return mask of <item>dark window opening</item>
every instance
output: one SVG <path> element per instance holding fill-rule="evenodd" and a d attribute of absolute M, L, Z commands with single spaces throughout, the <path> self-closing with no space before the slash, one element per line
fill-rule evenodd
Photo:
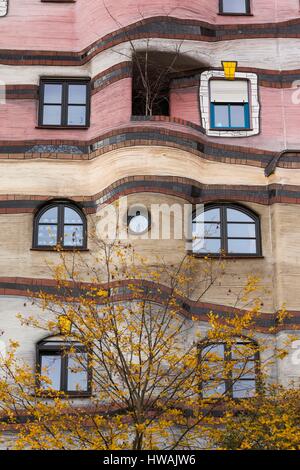
<path fill-rule="evenodd" d="M 136 54 L 133 58 L 133 72 L 132 89 L 132 114 L 138 116 L 169 115 L 169 91 L 171 76 L 171 72 L 173 71 L 172 60 L 170 57 L 164 64 L 162 60 L 160 64 L 156 59 L 156 55 L 153 53 L 144 53 Z"/>

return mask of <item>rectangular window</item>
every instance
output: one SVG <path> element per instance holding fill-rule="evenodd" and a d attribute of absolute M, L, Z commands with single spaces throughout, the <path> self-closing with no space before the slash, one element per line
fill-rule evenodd
<path fill-rule="evenodd" d="M 250 129 L 250 123 L 249 98 L 248 81 L 246 80 L 236 80 L 232 81 L 224 80 L 210 80 L 210 117 L 211 129 Z"/>
<path fill-rule="evenodd" d="M 90 86 L 88 78 L 84 80 L 70 79 L 42 79 L 40 86 L 39 121 L 39 126 L 52 127 L 70 127 L 72 128 L 89 127 L 90 100 Z"/>
<path fill-rule="evenodd" d="M 132 85 L 132 115 L 137 116 L 155 116 L 153 115 L 169 116 L 169 100 L 171 73 L 175 71 L 176 56 L 166 56 L 149 51 L 146 53 L 138 53 L 133 56 Z"/>
<path fill-rule="evenodd" d="M 235 14 L 237 15 L 250 14 L 250 0 L 220 0 L 220 13 L 225 14 Z"/>
<path fill-rule="evenodd" d="M 62 342 L 52 342 L 43 342 L 38 348 L 38 372 L 46 379 L 39 381 L 39 386 L 46 391 L 54 390 L 63 392 L 69 395 L 79 396 L 84 395 L 90 395 L 91 377 L 91 371 L 89 363 L 88 355 L 83 346 L 75 346 L 73 351 L 69 350 L 70 346 L 66 345 Z"/>

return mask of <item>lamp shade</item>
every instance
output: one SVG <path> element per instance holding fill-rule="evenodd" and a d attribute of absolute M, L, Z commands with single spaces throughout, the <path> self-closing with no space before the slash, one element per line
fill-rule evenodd
<path fill-rule="evenodd" d="M 235 61 L 223 61 L 222 63 L 224 71 L 225 77 L 228 80 L 234 80 L 237 66 L 237 62 Z"/>

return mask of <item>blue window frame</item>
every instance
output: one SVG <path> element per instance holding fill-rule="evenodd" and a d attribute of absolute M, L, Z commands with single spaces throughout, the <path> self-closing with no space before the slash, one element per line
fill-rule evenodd
<path fill-rule="evenodd" d="M 223 103 L 211 102 L 210 108 L 211 124 L 211 129 L 250 129 L 250 120 L 249 103 Z"/>

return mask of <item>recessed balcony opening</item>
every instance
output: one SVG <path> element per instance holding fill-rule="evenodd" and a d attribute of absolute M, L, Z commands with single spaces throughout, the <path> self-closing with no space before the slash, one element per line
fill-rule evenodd
<path fill-rule="evenodd" d="M 177 52 L 172 53 L 152 51 L 139 51 L 134 54 L 133 59 L 132 101 L 132 116 L 170 116 L 170 87 L 171 81 L 187 72 L 197 69 L 198 71 L 202 66 L 196 60 Z"/>

